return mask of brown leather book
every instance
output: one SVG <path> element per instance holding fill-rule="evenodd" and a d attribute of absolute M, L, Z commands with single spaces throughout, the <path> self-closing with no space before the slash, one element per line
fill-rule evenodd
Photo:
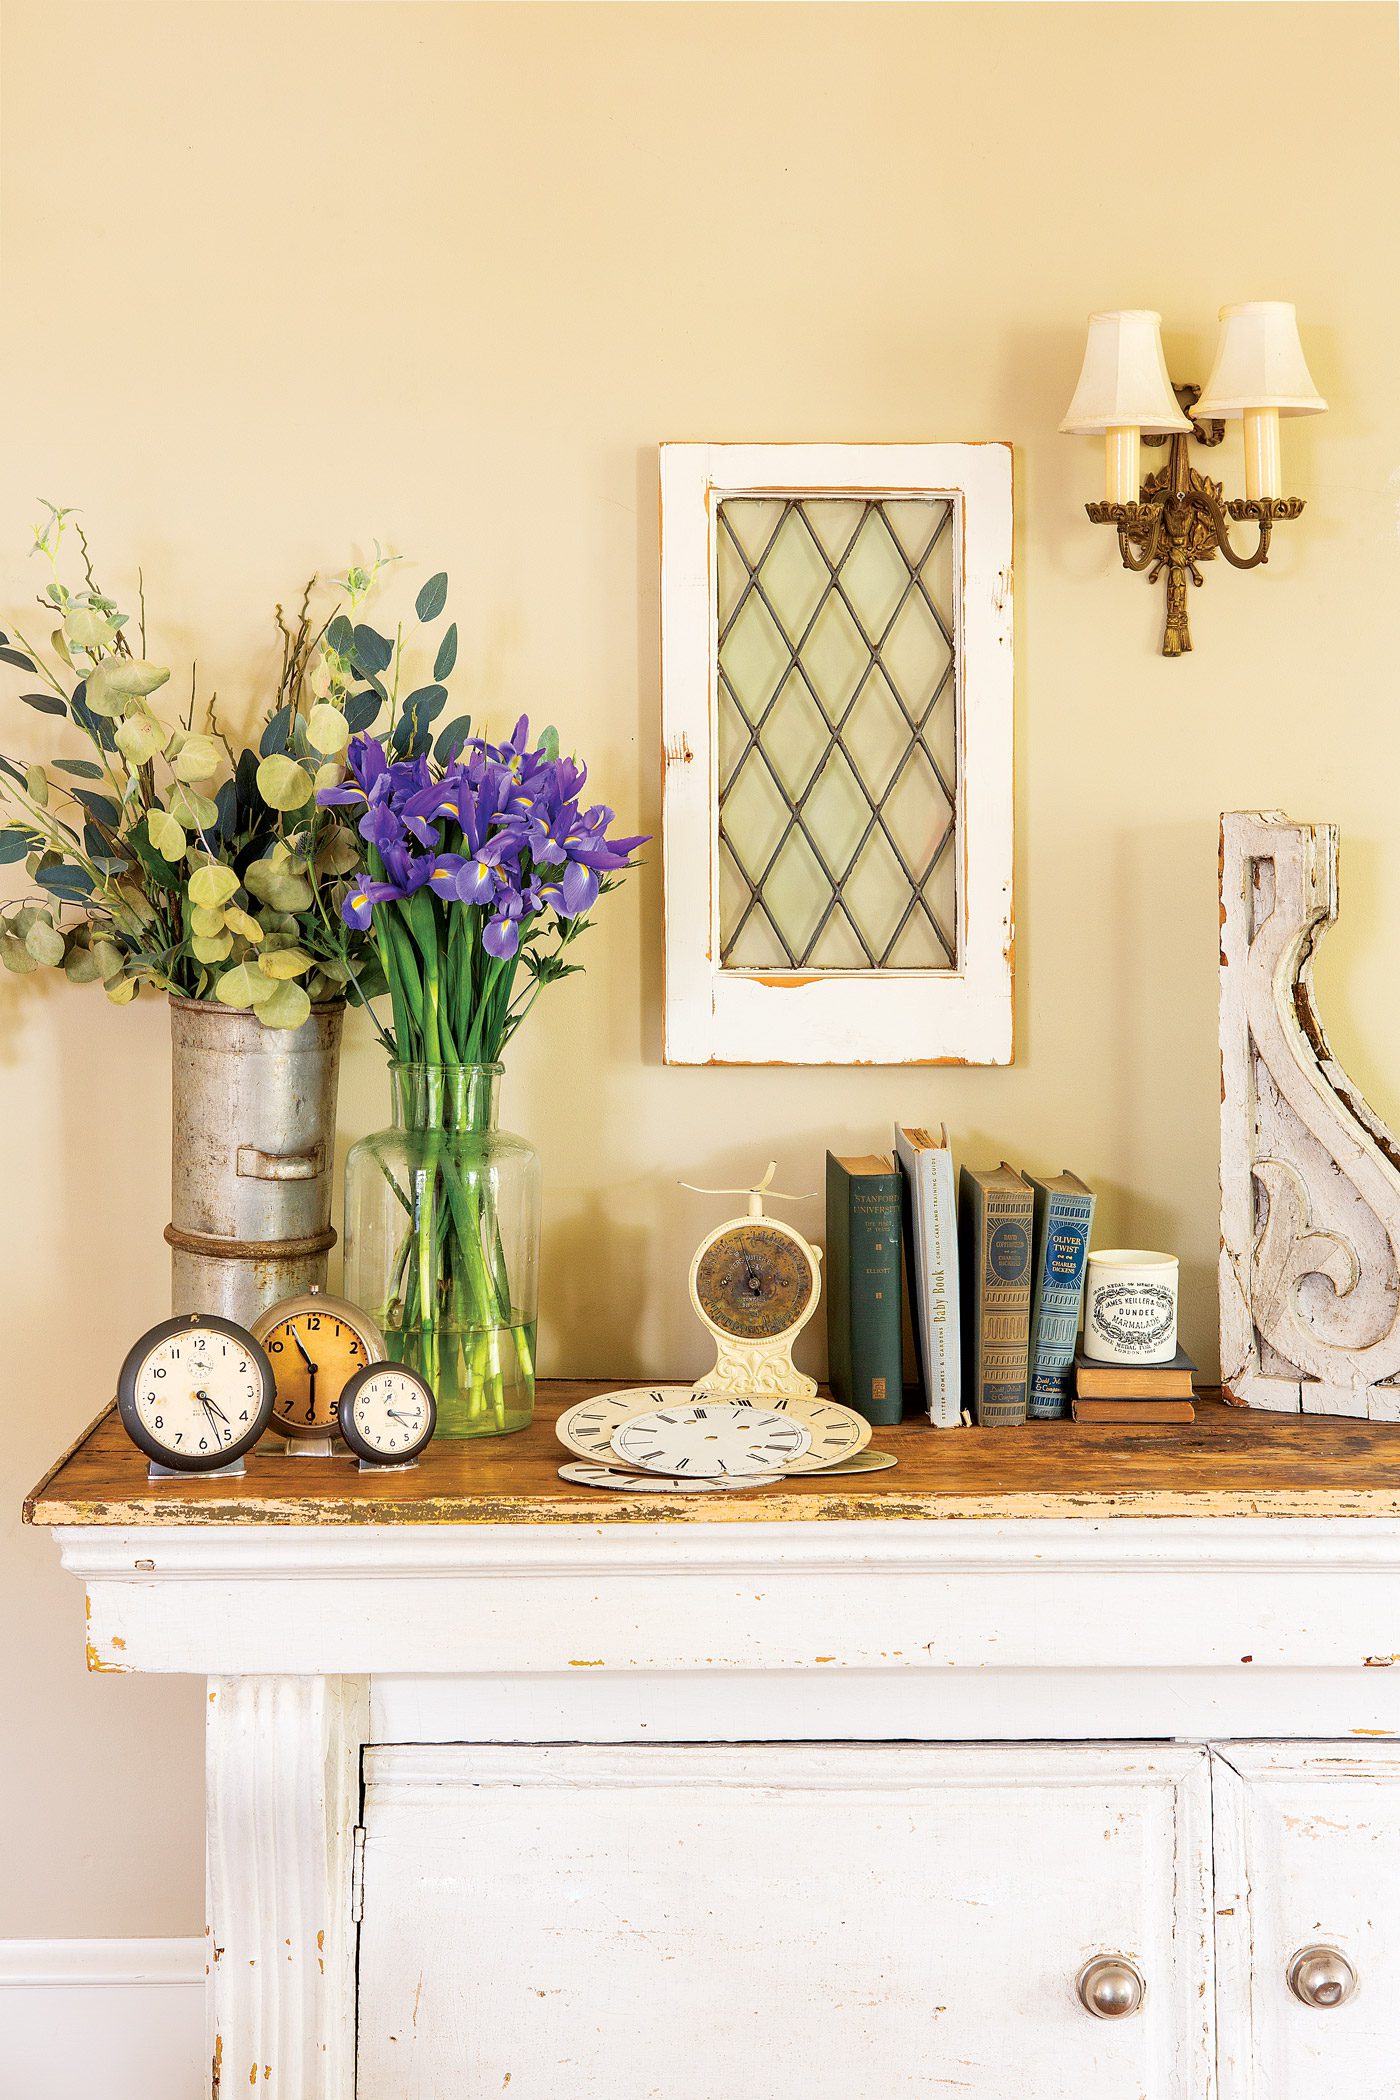
<path fill-rule="evenodd" d="M 1072 1403 L 1072 1418 L 1075 1422 L 1105 1424 L 1133 1428 L 1190 1424 L 1195 1418 L 1195 1408 L 1190 1400 L 1093 1399 L 1076 1397 Z"/>
<path fill-rule="evenodd" d="M 1179 1347 L 1176 1356 L 1168 1363 L 1156 1366 L 1101 1363 L 1077 1351 L 1074 1362 L 1074 1387 L 1079 1397 L 1101 1399 L 1191 1399 L 1192 1379 L 1197 1366 Z"/>

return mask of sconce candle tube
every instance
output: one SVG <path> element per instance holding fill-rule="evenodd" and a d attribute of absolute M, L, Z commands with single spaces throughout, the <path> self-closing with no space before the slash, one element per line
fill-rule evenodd
<path fill-rule="evenodd" d="M 1113 426 L 1105 432 L 1106 468 L 1106 500 L 1110 503 L 1136 503 L 1140 493 L 1140 429 L 1136 426 Z"/>
<path fill-rule="evenodd" d="M 1280 415 L 1276 407 L 1246 408 L 1243 418 L 1246 497 L 1252 499 L 1279 499 L 1282 495 Z"/>

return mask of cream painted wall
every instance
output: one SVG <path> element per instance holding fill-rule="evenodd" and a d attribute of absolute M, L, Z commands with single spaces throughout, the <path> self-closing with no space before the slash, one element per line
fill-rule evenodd
<path fill-rule="evenodd" d="M 885 1145 L 894 1118 L 946 1119 L 965 1158 L 1075 1167 L 1101 1190 L 1102 1234 L 1181 1250 L 1187 1345 L 1212 1361 L 1216 1219 L 1215 858 L 1218 811 L 1259 802 L 1343 824 L 1345 915 L 1319 970 L 1337 1044 L 1381 1110 L 1400 1122 L 1395 624 L 1400 433 L 1396 16 L 1392 5 L 605 6 L 72 4 L 5 0 L 0 32 L 0 603 L 32 588 L 24 553 L 36 492 L 82 507 L 112 577 L 144 565 L 159 651 L 198 661 L 230 709 L 252 713 L 268 689 L 273 598 L 379 536 L 424 565 L 449 567 L 464 644 L 455 697 L 501 721 L 526 707 L 578 742 L 631 830 L 658 820 L 656 441 L 662 437 L 1013 439 L 1018 462 L 1018 1061 L 1011 1071 L 669 1071 L 660 1064 L 660 893 L 656 862 L 605 913 L 586 976 L 553 996 L 510 1066 L 507 1118 L 538 1141 L 549 1177 L 543 1357 L 553 1372 L 699 1371 L 704 1352 L 683 1291 L 689 1247 L 715 1213 L 676 1180 L 731 1181 L 776 1154 L 784 1186 L 817 1188 L 823 1148 Z M 200 1928 L 199 1687 L 83 1676 L 80 1591 L 16 1519 L 19 1494 L 106 1398 L 121 1349 L 166 1303 L 167 1022 L 155 1001 L 118 1013 L 95 993 L 0 980 L 0 1071 L 5 1147 L 4 1687 L 0 1934 L 180 1933 Z M 1158 658 L 1160 595 L 1116 572 L 1110 539 L 1082 517 L 1103 473 L 1094 445 L 1056 436 L 1092 305 L 1160 305 L 1176 374 L 1204 377 L 1221 301 L 1292 297 L 1330 416 L 1286 429 L 1287 484 L 1310 502 L 1262 575 L 1214 572 L 1192 603 L 1196 655 Z M 345 1141 L 383 1120 L 380 1059 L 356 1030 L 342 1092 Z M 5 700 L 3 747 L 39 752 L 44 722 Z"/>

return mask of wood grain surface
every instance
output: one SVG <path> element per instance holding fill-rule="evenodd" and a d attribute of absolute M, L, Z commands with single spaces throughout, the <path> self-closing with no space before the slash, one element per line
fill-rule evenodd
<path fill-rule="evenodd" d="M 557 1477 L 569 1455 L 556 1442 L 553 1423 L 566 1406 L 627 1381 L 542 1381 L 534 1425 L 517 1435 L 474 1442 L 437 1440 L 411 1472 L 360 1473 L 350 1458 L 290 1456 L 270 1437 L 248 1458 L 246 1476 L 151 1481 L 111 1407 L 35 1488 L 23 1507 L 26 1521 L 38 1525 L 597 1523 L 1086 1517 L 1400 1517 L 1400 1424 L 1244 1411 L 1201 1398 L 1193 1426 L 1120 1434 L 1114 1426 L 1048 1422 L 1006 1430 L 935 1430 L 919 1418 L 875 1432 L 875 1446 L 898 1454 L 898 1466 L 880 1474 L 802 1478 L 724 1494 L 633 1495 L 570 1485 Z"/>

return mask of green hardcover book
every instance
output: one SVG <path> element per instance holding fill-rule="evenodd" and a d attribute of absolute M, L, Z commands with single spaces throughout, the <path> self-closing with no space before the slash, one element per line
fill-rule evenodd
<path fill-rule="evenodd" d="M 1031 1188 L 1006 1162 L 992 1170 L 961 1169 L 959 1191 L 960 1258 L 963 1280 L 964 1362 L 974 1419 L 979 1427 L 1021 1426 L 1027 1418 L 1033 1203 Z"/>
<path fill-rule="evenodd" d="M 842 1159 L 827 1153 L 827 1235 L 825 1288 L 828 1314 L 829 1380 L 835 1397 L 877 1425 L 897 1424 L 902 1415 L 901 1256 L 901 1194 L 899 1177 L 890 1159 L 878 1156 Z"/>

